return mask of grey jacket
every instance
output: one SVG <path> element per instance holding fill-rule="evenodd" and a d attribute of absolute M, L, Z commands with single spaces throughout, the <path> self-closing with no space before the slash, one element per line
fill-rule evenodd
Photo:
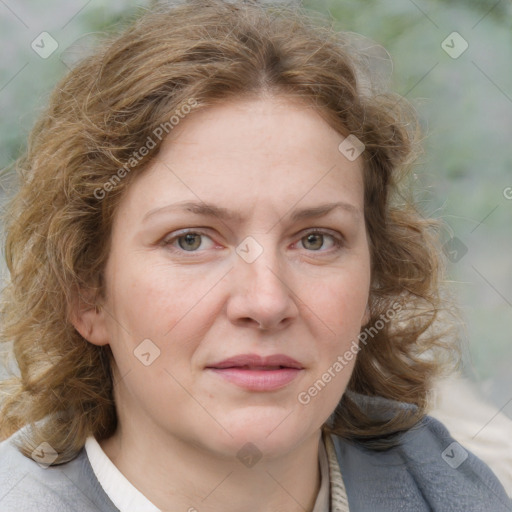
<path fill-rule="evenodd" d="M 348 497 L 350 512 L 429 512 L 512 512 L 512 502 L 493 473 L 483 462 L 456 443 L 442 424 L 427 415 L 417 427 L 403 434 L 399 445 L 384 452 L 369 450 L 360 444 L 332 436 Z M 104 491 L 96 478 L 84 449 L 71 461 L 61 465 L 44 468 L 33 460 L 22 455 L 13 445 L 14 435 L 0 444 L 0 512 L 119 512 Z"/>

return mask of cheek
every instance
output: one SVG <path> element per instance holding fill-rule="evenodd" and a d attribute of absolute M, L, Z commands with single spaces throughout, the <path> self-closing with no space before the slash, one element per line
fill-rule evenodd
<path fill-rule="evenodd" d="M 129 323 L 139 336 L 154 336 L 158 338 L 166 338 L 170 332 L 179 326 L 181 319 L 193 313 L 194 309 L 213 286 L 208 282 L 212 279 L 201 279 L 189 272 L 176 272 L 173 267 L 151 262 L 151 258 L 147 258 L 143 263 L 135 259 L 122 266 L 118 266 L 118 272 L 110 276 L 113 309 L 119 322 L 122 318 Z"/>
<path fill-rule="evenodd" d="M 365 272 L 337 276 L 324 285 L 312 298 L 315 314 L 318 310 L 318 319 L 317 324 L 322 324 L 322 331 L 328 335 L 316 335 L 317 343 L 318 358 L 310 380 L 302 387 L 297 399 L 304 411 L 326 419 L 335 409 L 349 382 L 359 351 L 359 343 L 358 338 L 367 304 L 369 280 Z"/>
<path fill-rule="evenodd" d="M 323 282 L 321 286 L 317 287 L 314 293 L 310 293 L 304 303 L 314 312 L 318 315 L 334 338 L 344 338 L 348 335 L 357 335 L 360 330 L 368 301 L 369 287 L 369 272 L 344 273 L 334 274 L 330 279 Z"/>
<path fill-rule="evenodd" d="M 329 415 L 336 406 L 344 391 L 350 379 L 359 351 L 359 336 L 368 298 L 369 276 L 366 271 L 356 272 L 340 273 L 324 284 L 311 300 L 316 303 L 311 308 L 319 317 L 318 325 L 322 324 L 323 335 L 319 331 L 315 337 L 318 341 L 318 362 L 313 371 L 314 377 L 298 398 L 299 403 L 306 405 L 313 402 L 315 408 L 321 409 L 323 415 Z"/>
<path fill-rule="evenodd" d="M 112 349 L 117 364 L 123 373 L 133 369 L 138 373 L 144 370 L 140 364 L 153 359 L 149 380 L 155 379 L 159 371 L 166 369 L 186 380 L 194 354 L 218 313 L 213 288 L 222 276 L 214 272 L 207 276 L 194 275 L 191 269 L 185 269 L 178 273 L 173 267 L 152 261 L 147 257 L 144 262 L 136 260 L 127 260 L 108 276 L 111 284 L 109 329 Z M 164 379 L 170 378 L 165 374 Z"/>

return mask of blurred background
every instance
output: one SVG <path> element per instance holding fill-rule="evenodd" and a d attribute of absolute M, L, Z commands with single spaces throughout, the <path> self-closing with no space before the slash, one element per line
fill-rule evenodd
<path fill-rule="evenodd" d="M 465 356 L 465 374 L 474 383 L 483 400 L 512 419 L 512 155 L 511 147 L 512 129 L 512 2 L 508 0 L 395 0 L 391 3 L 380 0 L 312 0 L 302 2 L 304 8 L 332 17 L 335 28 L 364 35 L 387 49 L 394 63 L 391 79 L 392 88 L 412 102 L 419 114 L 425 133 L 425 153 L 416 166 L 422 210 L 425 215 L 442 218 L 449 227 L 444 246 L 449 261 L 449 276 L 465 317 L 467 350 Z M 0 73 L 0 168 L 8 167 L 23 150 L 31 126 L 55 84 L 95 40 L 95 34 L 109 31 L 121 21 L 152 2 L 141 0 L 85 0 L 41 2 L 34 0 L 0 0 L 0 45 L 2 54 Z M 0 183 L 0 202 L 3 204 L 10 179 L 6 174 Z M 2 276 L 6 270 L 2 260 Z"/>

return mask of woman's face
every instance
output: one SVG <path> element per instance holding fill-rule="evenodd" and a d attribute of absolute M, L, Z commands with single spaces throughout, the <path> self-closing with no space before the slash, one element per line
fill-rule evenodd
<path fill-rule="evenodd" d="M 166 437 L 221 455 L 235 455 L 248 441 L 269 456 L 283 454 L 314 435 L 331 414 L 346 388 L 355 360 L 339 359 L 354 345 L 366 317 L 370 275 L 370 257 L 363 213 L 362 158 L 350 162 L 337 147 L 344 138 L 327 125 L 312 109 L 286 99 L 267 98 L 232 102 L 191 113 L 174 129 L 162 147 L 157 160 L 129 186 L 114 219 L 111 250 L 105 272 L 106 295 L 100 312 L 90 322 L 88 338 L 92 343 L 111 345 L 116 364 L 116 399 L 122 429 L 137 429 L 140 435 Z"/>

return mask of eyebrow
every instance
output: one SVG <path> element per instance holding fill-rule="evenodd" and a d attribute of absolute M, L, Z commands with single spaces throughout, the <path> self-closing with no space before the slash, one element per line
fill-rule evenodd
<path fill-rule="evenodd" d="M 200 216 L 213 217 L 223 220 L 234 220 L 238 222 L 242 222 L 243 218 L 239 213 L 210 203 L 187 201 L 185 202 L 180 202 L 151 210 L 144 215 L 143 221 L 159 213 L 166 213 L 180 210 L 189 212 Z M 360 209 L 350 203 L 342 202 L 333 202 L 294 211 L 290 217 L 292 221 L 297 221 L 312 218 L 318 218 L 326 215 L 336 209 L 341 209 L 356 218 L 360 218 L 361 214 Z"/>

